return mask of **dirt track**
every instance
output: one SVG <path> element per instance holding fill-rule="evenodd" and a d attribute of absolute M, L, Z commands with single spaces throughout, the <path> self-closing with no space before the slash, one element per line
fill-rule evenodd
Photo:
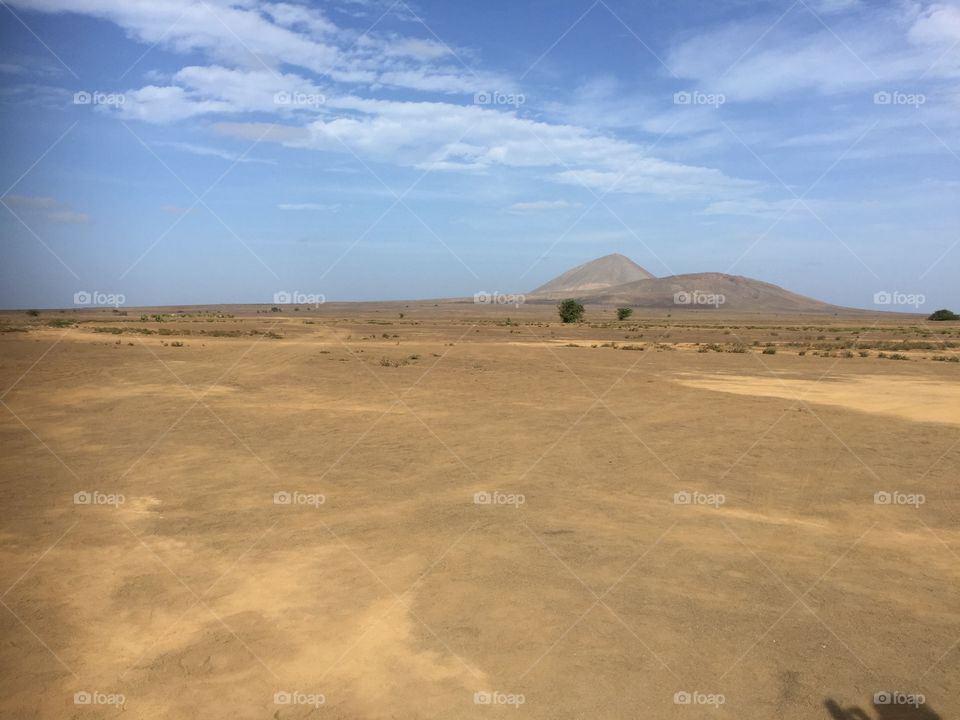
<path fill-rule="evenodd" d="M 66 328 L 46 326 L 57 314 L 5 316 L 2 346 L 2 584 L 2 716 L 19 718 L 108 717 L 121 715 L 116 704 L 75 704 L 74 693 L 121 694 L 127 718 L 828 718 L 827 700 L 885 718 L 952 718 L 960 715 L 960 488 L 960 405 L 941 401 L 956 395 L 960 364 L 932 360 L 937 351 L 909 350 L 909 360 L 801 355 L 791 341 L 857 337 L 860 344 L 917 338 L 916 325 L 872 318 L 784 320 L 665 315 L 571 327 L 552 322 L 550 309 L 423 305 L 329 306 L 313 312 L 172 318 L 160 323 L 102 312 Z M 919 710 L 871 706 L 875 692 L 922 693 L 930 707 Z M 117 496 L 117 504 L 75 504 L 77 491 Z M 747 352 L 696 351 L 709 343 L 741 343 Z"/>

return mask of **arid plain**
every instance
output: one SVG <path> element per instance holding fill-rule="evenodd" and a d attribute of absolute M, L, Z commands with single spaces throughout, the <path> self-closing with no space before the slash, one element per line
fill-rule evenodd
<path fill-rule="evenodd" d="M 515 307 L 419 302 L 272 308 L 265 306 L 1 314 L 2 436 L 2 716 L 21 718 L 817 718 L 952 718 L 960 715 L 960 362 L 960 326 L 895 315 L 742 316 L 709 311 L 644 311 L 620 323 L 611 307 L 587 306 L 587 323 L 561 325 L 552 304 Z M 922 697 L 924 704 L 873 704 L 884 691 Z"/>

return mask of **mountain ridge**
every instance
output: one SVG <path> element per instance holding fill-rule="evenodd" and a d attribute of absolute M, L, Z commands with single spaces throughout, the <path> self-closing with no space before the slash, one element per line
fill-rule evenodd
<path fill-rule="evenodd" d="M 582 264 L 565 272 L 529 293 L 530 301 L 536 302 L 572 297 L 586 303 L 630 306 L 638 308 L 665 308 L 715 310 L 721 307 L 732 311 L 794 313 L 835 313 L 853 310 L 790 291 L 771 283 L 744 276 L 715 272 L 705 272 L 656 277 L 623 255 L 611 254 Z M 618 282 L 624 275 L 635 279 Z"/>
<path fill-rule="evenodd" d="M 597 291 L 632 282 L 654 278 L 654 275 L 622 254 L 613 253 L 595 259 L 574 267 L 533 290 L 532 295 L 550 296 Z"/>

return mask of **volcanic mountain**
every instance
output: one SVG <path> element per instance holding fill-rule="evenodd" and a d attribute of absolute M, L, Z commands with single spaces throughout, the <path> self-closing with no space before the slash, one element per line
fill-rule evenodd
<path fill-rule="evenodd" d="M 850 310 L 785 290 L 778 286 L 748 277 L 711 272 L 686 274 L 657 278 L 624 256 L 616 254 L 597 259 L 574 268 L 532 291 L 527 299 L 534 302 L 572 297 L 587 303 L 652 308 L 684 308 L 712 310 L 720 308 L 730 311 L 774 313 L 836 313 Z"/>
<path fill-rule="evenodd" d="M 592 294 L 618 286 L 638 281 L 653 279 L 655 276 L 623 255 L 615 253 L 598 258 L 573 268 L 532 291 L 532 294 L 545 298 L 564 297 L 575 295 Z"/>

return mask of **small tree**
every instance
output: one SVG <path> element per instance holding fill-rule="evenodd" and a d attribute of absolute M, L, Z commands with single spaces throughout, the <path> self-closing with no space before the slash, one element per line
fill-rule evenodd
<path fill-rule="evenodd" d="M 621 321 L 628 319 L 632 314 L 632 309 L 628 307 L 621 307 L 617 309 L 617 319 Z"/>
<path fill-rule="evenodd" d="M 927 319 L 931 321 L 953 321 L 960 320 L 960 315 L 958 315 L 952 311 L 947 309 L 940 309 L 931 314 Z"/>
<path fill-rule="evenodd" d="M 579 322 L 583 319 L 584 309 L 583 305 L 574 299 L 570 298 L 561 301 L 558 306 L 558 311 L 562 322 L 567 323 Z"/>

